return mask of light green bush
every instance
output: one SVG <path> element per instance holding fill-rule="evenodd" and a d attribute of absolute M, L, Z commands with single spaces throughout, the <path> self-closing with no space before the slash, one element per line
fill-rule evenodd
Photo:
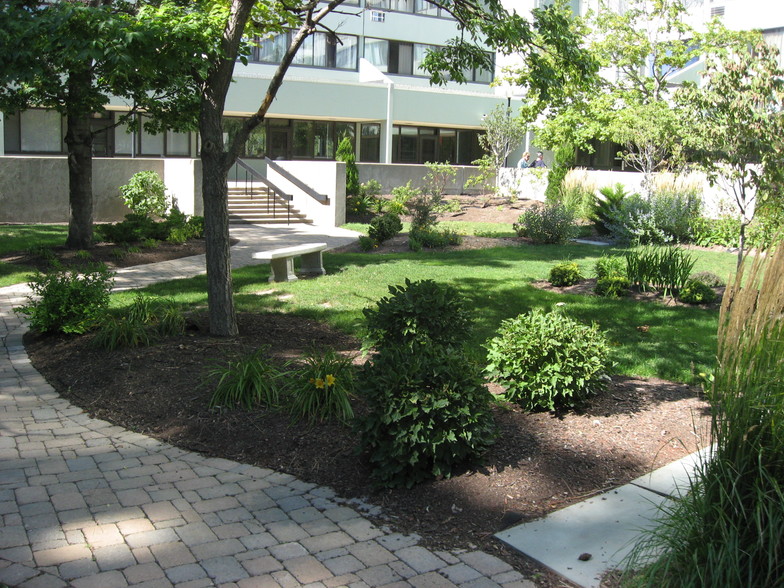
<path fill-rule="evenodd" d="M 141 171 L 133 175 L 127 184 L 120 187 L 120 192 L 125 203 L 133 213 L 145 216 L 162 216 L 168 208 L 169 200 L 166 195 L 166 187 L 163 181 L 155 171 Z"/>

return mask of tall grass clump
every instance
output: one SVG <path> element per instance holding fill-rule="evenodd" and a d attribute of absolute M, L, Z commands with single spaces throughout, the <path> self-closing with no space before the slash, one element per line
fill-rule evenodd
<path fill-rule="evenodd" d="M 714 450 L 711 457 L 700 462 L 691 481 L 689 493 L 665 508 L 662 525 L 650 532 L 632 553 L 626 574 L 627 585 L 665 587 L 697 586 L 704 587 L 768 587 L 784 585 L 784 542 L 780 539 L 784 524 L 784 349 L 784 251 L 780 248 L 768 260 L 758 255 L 749 266 L 748 257 L 723 299 L 718 332 L 718 365 L 710 393 L 712 412 L 710 430 Z"/>
<path fill-rule="evenodd" d="M 626 274 L 632 284 L 638 286 L 643 292 L 651 288 L 660 290 L 665 296 L 681 289 L 688 280 L 696 262 L 695 257 L 683 249 L 676 247 L 668 246 L 662 247 L 650 246 L 631 250 L 626 253 Z"/>

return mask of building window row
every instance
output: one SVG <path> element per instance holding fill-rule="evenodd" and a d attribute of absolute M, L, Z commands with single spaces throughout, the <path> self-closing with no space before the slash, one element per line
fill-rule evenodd
<path fill-rule="evenodd" d="M 424 0 L 366 0 L 366 7 L 370 8 L 423 15 L 445 18 L 453 18 L 449 12 Z"/>

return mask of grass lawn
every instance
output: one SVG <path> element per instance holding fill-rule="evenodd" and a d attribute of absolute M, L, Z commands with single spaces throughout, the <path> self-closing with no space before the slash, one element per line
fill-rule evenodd
<path fill-rule="evenodd" d="M 68 232 L 68 225 L 39 225 L 0 225 L 0 255 L 18 251 L 26 251 L 36 247 L 53 247 L 65 244 Z M 32 268 L 14 264 L 15 265 L 0 262 L 0 287 L 26 282 L 34 271 Z"/>
<path fill-rule="evenodd" d="M 328 275 L 315 279 L 273 284 L 268 283 L 269 267 L 264 265 L 243 268 L 234 272 L 234 285 L 238 310 L 290 312 L 323 320 L 348 332 L 360 334 L 363 320 L 362 310 L 387 294 L 387 285 L 428 278 L 452 284 L 459 289 L 475 312 L 476 332 L 470 344 L 480 358 L 484 355 L 483 343 L 495 333 L 502 320 L 537 307 L 548 309 L 558 302 L 566 302 L 565 310 L 578 320 L 598 323 L 608 334 L 613 346 L 617 372 L 626 375 L 655 376 L 678 381 L 695 381 L 694 373 L 712 370 L 716 351 L 717 311 L 686 307 L 667 307 L 660 304 L 575 295 L 564 295 L 543 291 L 531 286 L 531 282 L 545 279 L 553 263 L 566 259 L 576 261 L 589 276 L 596 260 L 607 247 L 570 244 L 557 246 L 526 246 L 447 252 L 435 251 L 381 255 L 355 254 L 325 254 L 324 263 Z M 206 277 L 200 277 L 154 285 L 147 291 L 173 297 L 187 306 L 206 306 Z M 726 278 L 734 267 L 735 259 L 733 254 L 694 251 L 698 260 L 694 271 L 712 271 Z M 130 294 L 121 294 L 114 297 L 114 304 L 121 306 L 130 302 Z M 646 333 L 636 329 L 643 325 L 650 327 Z"/>

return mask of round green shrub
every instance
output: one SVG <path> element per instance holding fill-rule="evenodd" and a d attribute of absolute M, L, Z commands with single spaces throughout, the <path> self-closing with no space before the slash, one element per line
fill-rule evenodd
<path fill-rule="evenodd" d="M 558 287 L 564 287 L 576 284 L 584 279 L 583 275 L 580 272 L 579 266 L 574 262 L 562 262 L 551 268 L 549 275 L 549 280 L 552 285 Z"/>
<path fill-rule="evenodd" d="M 485 371 L 491 379 L 504 387 L 506 399 L 528 410 L 543 409 L 547 410 L 575 406 L 605 387 L 609 368 L 609 347 L 605 336 L 596 325 L 585 325 L 557 311 L 547 312 L 538 309 L 503 321 L 496 337 L 488 342 L 487 366 Z"/>
<path fill-rule="evenodd" d="M 597 278 L 599 279 L 611 276 L 626 276 L 626 262 L 623 257 L 614 255 L 603 255 L 595 262 L 595 273 Z"/>
<path fill-rule="evenodd" d="M 530 209 L 524 212 L 513 225 L 514 229 L 518 236 L 530 238 L 535 244 L 555 244 L 562 243 L 573 237 L 576 233 L 573 214 L 561 204 L 546 203 L 545 205 Z"/>
<path fill-rule="evenodd" d="M 469 313 L 462 298 L 454 287 L 431 280 L 411 281 L 407 278 L 402 286 L 389 286 L 390 295 L 379 300 L 375 308 L 367 308 L 363 310 L 366 321 L 367 335 L 367 346 L 379 347 L 392 345 L 423 346 L 436 345 L 461 346 L 470 334 L 472 326 Z"/>
<path fill-rule="evenodd" d="M 679 290 L 678 298 L 683 302 L 690 304 L 708 304 L 714 302 L 717 298 L 716 292 L 709 286 L 702 282 L 691 279 Z"/>
<path fill-rule="evenodd" d="M 402 231 L 403 226 L 398 214 L 392 212 L 388 212 L 380 216 L 374 218 L 371 222 L 368 231 L 369 237 L 379 244 L 393 237 Z"/>
<path fill-rule="evenodd" d="M 708 271 L 704 271 L 702 272 L 697 272 L 690 275 L 689 279 L 694 281 L 699 282 L 711 287 L 718 287 L 725 286 L 726 282 L 722 278 L 716 274 Z"/>
<path fill-rule="evenodd" d="M 451 476 L 456 467 L 476 462 L 495 440 L 496 432 L 490 409 L 491 396 L 485 387 L 480 368 L 457 349 L 438 345 L 421 347 L 415 350 L 405 346 L 392 345 L 384 348 L 365 365 L 361 373 L 359 386 L 364 392 L 370 413 L 357 424 L 361 448 L 368 456 L 375 484 L 382 487 L 409 487 L 428 479 Z"/>
<path fill-rule="evenodd" d="M 627 277 L 620 275 L 610 275 L 598 279 L 594 291 L 597 295 L 609 297 L 623 297 L 629 295 L 630 286 L 630 282 Z"/>
<path fill-rule="evenodd" d="M 142 171 L 134 174 L 126 185 L 121 186 L 120 190 L 123 200 L 133 213 L 147 216 L 152 215 L 163 216 L 168 206 L 168 199 L 166 195 L 166 187 L 163 181 L 155 171 Z"/>

